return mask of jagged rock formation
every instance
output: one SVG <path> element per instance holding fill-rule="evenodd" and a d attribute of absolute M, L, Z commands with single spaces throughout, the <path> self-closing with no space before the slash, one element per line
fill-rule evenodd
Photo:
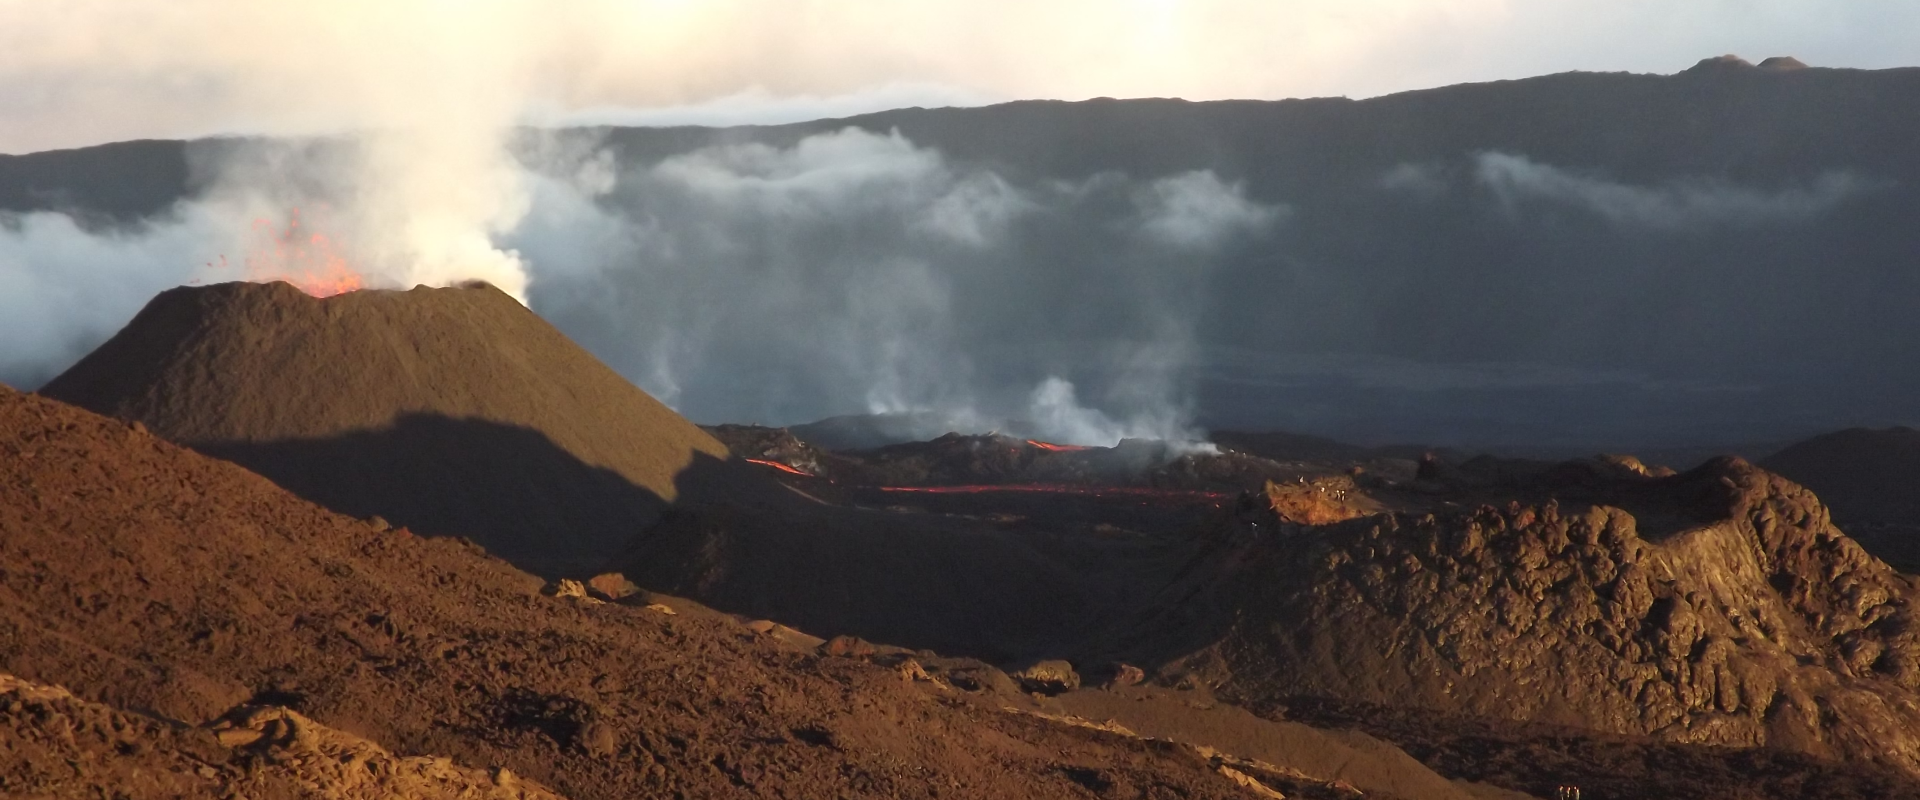
<path fill-rule="evenodd" d="M 309 297 L 288 284 L 229 284 L 164 291 L 113 338 L 43 388 L 43 395 L 140 423 L 159 435 L 246 466 L 304 497 L 353 516 L 378 515 L 422 533 L 467 536 L 518 563 L 545 570 L 589 570 L 684 494 L 723 482 L 731 493 L 751 492 L 755 477 L 727 466 L 722 445 L 609 369 L 510 297 L 491 286 L 355 292 L 324 299 Z"/>
<path fill-rule="evenodd" d="M 1244 515 L 1221 533 L 1214 565 L 1171 589 L 1155 617 L 1120 638 L 1176 656 L 1159 671 L 1163 680 L 1202 681 L 1255 705 L 1319 698 L 1488 718 L 1537 721 L 1684 742 L 1776 747 L 1827 757 L 1886 763 L 1920 773 L 1920 631 L 1914 627 L 1914 585 L 1837 530 L 1812 492 L 1743 461 L 1723 458 L 1681 475 L 1657 479 L 1615 462 L 1595 461 L 1545 468 L 1517 465 L 1468 471 L 1384 499 L 1402 511 L 1320 526 L 1288 524 L 1269 508 Z"/>

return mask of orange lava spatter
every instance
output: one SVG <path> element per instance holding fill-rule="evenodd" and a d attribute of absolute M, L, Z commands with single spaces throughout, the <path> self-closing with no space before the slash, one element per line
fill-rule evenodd
<path fill-rule="evenodd" d="M 290 211 L 285 229 L 278 228 L 269 219 L 256 219 L 252 226 L 255 237 L 244 262 L 245 280 L 252 282 L 286 281 L 307 294 L 317 297 L 329 297 L 365 288 L 364 276 L 351 268 L 332 240 L 323 234 L 303 228 L 299 208 Z"/>
<path fill-rule="evenodd" d="M 750 463 L 758 464 L 775 468 L 792 474 L 810 477 L 813 477 L 812 473 L 807 472 L 776 461 L 757 459 L 744 459 Z"/>
<path fill-rule="evenodd" d="M 1093 449 L 1087 446 L 1057 444 L 1030 439 L 1024 441 L 1029 445 L 1050 452 L 1078 452 Z"/>

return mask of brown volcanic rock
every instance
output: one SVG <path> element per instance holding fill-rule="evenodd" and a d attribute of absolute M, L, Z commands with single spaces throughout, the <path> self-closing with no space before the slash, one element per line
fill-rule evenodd
<path fill-rule="evenodd" d="M 744 458 L 775 462 L 815 476 L 831 477 L 838 457 L 797 438 L 786 428 L 773 428 L 751 425 L 724 424 L 715 426 L 702 426 L 703 430 L 725 444 L 734 455 Z"/>
<path fill-rule="evenodd" d="M 729 472 L 726 481 L 752 486 L 756 480 L 719 463 L 728 456 L 723 445 L 629 383 L 511 298 L 491 286 L 358 292 L 316 299 L 284 283 L 231 283 L 159 294 L 120 333 L 40 390 L 42 394 L 113 416 L 139 421 L 163 437 L 242 464 L 303 496 L 346 514 L 380 516 L 424 534 L 468 536 L 512 560 L 545 570 L 589 569 L 688 490 L 700 492 L 710 472 Z"/>
<path fill-rule="evenodd" d="M 1267 510 L 1220 532 L 1215 566 L 1168 590 L 1170 600 L 1128 634 L 1137 651 L 1161 647 L 1164 677 L 1187 676 L 1255 706 L 1291 705 L 1307 698 L 1469 717 L 1543 722 L 1677 742 L 1773 748 L 1920 771 L 1920 633 L 1914 625 L 1914 586 L 1836 529 L 1812 492 L 1742 461 L 1724 458 L 1682 475 L 1656 479 L 1591 461 L 1556 466 L 1486 465 L 1460 480 L 1507 481 L 1453 492 L 1456 499 L 1510 497 L 1512 502 L 1444 505 L 1320 526 L 1289 525 Z"/>
<path fill-rule="evenodd" d="M 1264 492 L 1267 505 L 1282 522 L 1312 525 L 1322 525 L 1348 520 L 1383 510 L 1366 497 L 1349 477 L 1339 476 L 1308 481 L 1304 479 L 1289 483 L 1266 482 Z"/>
<path fill-rule="evenodd" d="M 206 727 L 191 727 L 77 698 L 61 687 L 36 683 L 0 673 L 0 764 L 0 791 L 11 797 L 78 797 L 159 798 L 244 796 L 255 798 L 318 797 L 375 800 L 558 800 L 559 796 L 534 782 L 515 777 L 512 772 L 455 766 L 446 758 L 395 755 L 362 737 L 329 728 L 285 708 L 247 705 Z"/>
<path fill-rule="evenodd" d="M 433 754 L 457 777 L 483 770 L 500 785 L 499 767 L 573 798 L 682 797 L 1022 798 L 1084 796 L 1091 785 L 1132 787 L 1142 797 L 1230 798 L 1247 796 L 1196 751 L 1003 711 L 1020 697 L 979 697 L 927 681 L 905 681 L 889 666 L 817 655 L 751 634 L 733 619 L 686 608 L 673 617 L 626 605 L 540 596 L 542 582 L 453 539 L 424 539 L 329 513 L 240 468 L 172 445 L 124 423 L 0 387 L 0 671 L 40 683 L 64 685 L 85 702 L 146 711 L 137 718 L 94 713 L 109 731 L 138 729 L 153 760 L 127 762 L 142 769 L 205 764 L 155 791 L 204 796 L 245 772 L 250 758 L 290 753 L 304 761 L 292 767 L 332 774 L 321 755 Z M 90 769 L 98 762 L 60 737 L 61 728 L 10 718 L 0 743 L 21 758 L 74 758 Z M 126 790 L 116 766 L 70 783 L 7 772 L 9 794 L 44 788 L 62 797 Z M 162 733 L 197 724 L 216 729 L 188 744 L 161 740 Z M 89 721 L 86 736 L 109 736 Z"/>

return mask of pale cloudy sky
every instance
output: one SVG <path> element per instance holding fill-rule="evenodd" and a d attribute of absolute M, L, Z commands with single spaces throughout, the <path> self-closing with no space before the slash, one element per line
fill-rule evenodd
<path fill-rule="evenodd" d="M 139 137 L 183 137 L 229 132 L 313 133 L 339 129 L 566 121 L 702 122 L 781 121 L 907 105 L 968 104 L 1020 98 L 1178 96 L 1196 99 L 1344 95 L 1358 97 L 1460 82 L 1512 78 L 1574 69 L 1673 72 L 1711 54 L 1794 55 L 1814 65 L 1874 68 L 1920 64 L 1920 4 L 1905 0 L 607 0 L 325 0 L 0 0 L 0 152 L 19 152 Z"/>

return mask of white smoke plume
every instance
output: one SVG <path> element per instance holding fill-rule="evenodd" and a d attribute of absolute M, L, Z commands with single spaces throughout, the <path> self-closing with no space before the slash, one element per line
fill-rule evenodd
<path fill-rule="evenodd" d="M 498 185 L 521 197 L 519 210 L 445 241 L 469 241 L 519 266 L 531 292 L 532 304 L 642 387 L 700 420 L 795 423 L 843 413 L 907 415 L 949 431 L 1023 430 L 1062 443 L 1112 445 L 1125 438 L 1196 441 L 1189 374 L 1201 291 L 1223 245 L 1262 235 L 1289 211 L 1250 200 L 1242 187 L 1203 170 L 1143 180 L 1107 173 L 1074 185 L 1014 182 L 989 169 L 963 166 L 900 135 L 848 129 L 804 138 L 788 148 L 746 143 L 706 147 L 654 162 L 620 163 L 613 152 L 580 135 L 523 134 Z M 216 178 L 208 190 L 157 218 L 125 229 L 88 230 L 61 213 L 38 213 L 10 220 L 0 237 L 10 337 L 0 351 L 0 374 L 30 387 L 50 377 L 109 334 L 155 292 L 176 284 L 252 277 L 243 258 L 283 231 L 285 210 L 299 209 L 304 231 L 326 236 L 352 264 L 426 265 L 398 227 L 389 239 L 376 211 L 406 191 L 368 187 L 369 139 L 235 140 L 204 152 L 195 167 Z M 1049 251 L 1101 265 L 1099 284 L 1060 285 Z M 370 274 L 387 285 L 457 280 L 471 273 L 432 274 L 417 266 Z"/>
<path fill-rule="evenodd" d="M 565 33 L 532 3 L 499 3 L 480 9 L 441 3 L 342 2 L 298 5 L 191 0 L 152 6 L 82 0 L 62 6 L 59 26 L 19 8 L 5 8 L 0 81 L 37 78 L 67 87 L 17 109 L 6 132 L 15 140 L 64 135 L 84 142 L 139 134 L 130 127 L 328 137 L 299 143 L 235 142 L 243 157 L 225 159 L 197 179 L 210 189 L 198 214 L 224 218 L 225 236 L 209 236 L 191 263 L 243 262 L 257 223 L 285 229 L 296 207 L 306 213 L 325 205 L 327 214 L 308 214 L 307 224 L 328 223 L 324 234 L 371 286 L 406 286 L 482 278 L 523 297 L 527 280 L 523 262 L 492 245 L 492 238 L 514 227 L 527 207 L 519 171 L 504 144 L 539 79 L 541 62 L 555 52 Z M 325 151 L 324 170 L 310 157 Z"/>
<path fill-rule="evenodd" d="M 461 132 L 449 135 L 429 127 L 379 130 L 318 142 L 245 141 L 236 143 L 220 162 L 203 166 L 211 185 L 195 202 L 201 212 L 225 220 L 224 235 L 203 240 L 212 262 L 195 276 L 201 281 L 287 279 L 299 285 L 316 264 L 285 262 L 266 253 L 276 239 L 293 238 L 306 245 L 315 236 L 325 237 L 328 253 L 373 288 L 406 288 L 420 284 L 439 286 L 477 279 L 489 282 L 524 301 L 529 276 L 518 254 L 496 247 L 494 240 L 518 226 L 529 205 L 524 173 L 506 148 L 506 133 L 493 122 L 476 123 L 484 133 Z"/>
<path fill-rule="evenodd" d="M 697 419 L 789 424 L 847 412 L 898 415 L 951 431 L 1028 430 L 1065 443 L 1111 445 L 1123 438 L 1195 439 L 1186 376 L 1198 296 L 1220 247 L 1237 238 L 1257 237 L 1285 215 L 1285 208 L 1260 204 L 1207 170 L 1142 181 L 1108 173 L 1078 185 L 1019 184 L 991 170 L 960 165 L 901 136 L 848 129 L 807 137 L 786 148 L 755 143 L 707 147 L 652 163 L 616 164 L 602 151 L 544 144 L 532 215 L 507 242 L 534 265 L 533 307 L 569 324 L 573 334 L 641 385 Z M 1049 285 L 1061 273 L 1041 253 L 1061 246 L 1104 264 L 1107 280 L 1092 286 Z M 1068 371 L 1090 375 L 1102 388 L 1084 403 Z M 1103 344 L 1118 324 L 1122 344 Z"/>
<path fill-rule="evenodd" d="M 1824 172 L 1805 185 L 1785 187 L 1771 191 L 1710 179 L 1678 179 L 1652 186 L 1624 183 L 1536 162 L 1524 156 L 1489 151 L 1475 157 L 1475 179 L 1511 207 L 1526 201 L 1558 202 L 1586 210 L 1616 224 L 1658 230 L 1679 230 L 1705 225 L 1747 226 L 1802 220 L 1820 214 L 1861 193 L 1883 187 L 1882 183 L 1864 179 L 1847 172 Z M 1391 173 L 1388 180 L 1398 186 L 1407 185 L 1406 173 Z"/>
<path fill-rule="evenodd" d="M 1113 324 L 1075 296 L 1125 297 L 1127 338 L 1156 353 L 1180 351 L 1206 252 L 1271 224 L 1278 216 L 1208 171 L 1143 180 L 1111 175 L 1080 187 L 1018 186 L 988 169 L 961 167 L 900 137 L 852 131 L 808 138 L 787 149 L 755 144 L 708 148 L 650 164 L 620 165 L 595 151 L 521 151 L 541 169 L 526 170 L 508 147 L 516 125 L 529 119 L 564 119 L 637 102 L 788 95 L 813 106 L 873 87 L 871 76 L 833 76 L 841 61 L 745 49 L 721 52 L 697 43 L 770 13 L 731 3 L 693 9 L 588 1 L 559 14 L 530 1 L 464 5 L 359 0 L 302 6 L 186 0 L 160 7 L 80 0 L 64 9 L 66 25 L 45 25 L 24 7 L 2 8 L 0 82 L 54 78 L 77 91 L 47 96 L 0 121 L 0 142 L 70 141 L 245 131 L 195 163 L 197 195 L 164 216 L 94 239 L 75 222 L 36 216 L 5 233 L 20 304 L 59 308 L 57 280 L 75 286 L 119 281 L 120 264 L 153 262 L 115 293 L 136 298 L 177 282 L 304 277 L 345 268 L 376 288 L 484 279 L 553 313 L 646 388 L 702 419 L 753 418 L 791 422 L 829 413 L 936 411 L 986 424 L 1025 413 L 1027 389 L 1052 378 L 1077 381 L 1088 401 L 1127 421 L 1184 417 L 1176 368 L 1139 371 L 1137 355 L 1056 351 L 1049 364 L 1018 352 L 1017 342 L 976 332 L 982 317 L 1029 334 L 1052 321 L 1021 318 L 1038 286 L 1088 341 L 1104 341 Z M 133 312 L 134 300 L 84 304 L 7 343 L 0 365 L 14 381 L 44 380 Z M 1111 240 L 1112 284 L 1075 291 L 1049 285 L 1043 258 L 1023 251 L 1063 218 L 1101 218 L 1092 234 Z M 694 68 L 713 59 L 803 77 L 804 85 L 698 83 L 728 70 Z M 947 88 L 938 70 L 891 80 L 893 97 L 980 98 L 980 91 Z M 872 16 L 872 8 L 852 5 L 810 11 L 848 20 Z M 79 265 L 62 252 L 138 253 Z M 867 51 L 869 62 L 899 64 L 893 52 Z"/>
<path fill-rule="evenodd" d="M 1248 199 L 1242 185 L 1224 183 L 1211 169 L 1188 172 L 1154 181 L 1136 192 L 1135 201 L 1141 212 L 1141 230 L 1162 243 L 1180 248 L 1205 251 L 1218 246 L 1235 236 L 1264 230 L 1286 215 L 1286 208 L 1261 205 Z"/>
<path fill-rule="evenodd" d="M 25 388 L 36 387 L 104 341 L 156 293 L 188 281 L 207 238 L 226 233 L 223 222 L 185 208 L 182 216 L 126 230 L 87 231 L 66 214 L 40 213 L 0 217 L 0 379 Z"/>

